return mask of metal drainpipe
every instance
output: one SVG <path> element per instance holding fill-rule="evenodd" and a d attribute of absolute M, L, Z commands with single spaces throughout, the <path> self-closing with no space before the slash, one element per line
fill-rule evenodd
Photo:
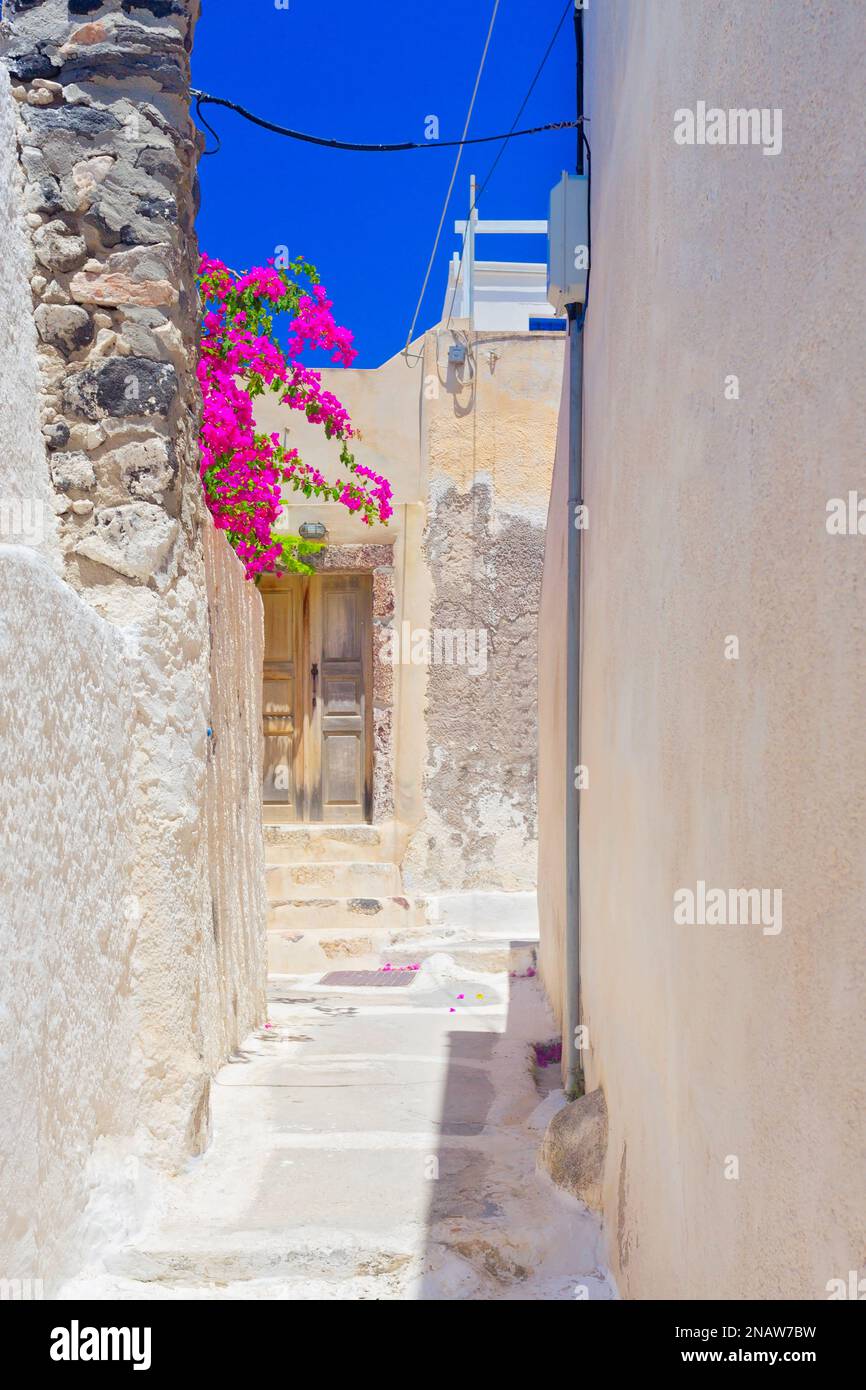
<path fill-rule="evenodd" d="M 565 1001 L 564 1015 L 566 1062 L 565 1090 L 572 1094 L 580 1078 L 580 1056 L 576 1041 L 576 1030 L 581 1020 L 580 929 L 580 792 L 576 786 L 581 758 L 580 735 L 580 664 L 581 646 L 580 613 L 581 553 L 582 530 L 576 526 L 577 509 L 582 503 L 582 454 L 583 336 L 580 310 L 573 306 L 569 310 L 569 364 L 570 372 L 568 525 L 567 568 L 567 627 L 566 700 L 567 739 L 566 858 Z"/>
<path fill-rule="evenodd" d="M 578 507 L 582 505 L 583 331 L 585 310 L 575 304 L 568 307 L 569 331 L 569 455 L 567 568 L 566 755 L 566 886 L 564 1038 L 566 1094 L 573 1096 L 583 1077 L 576 1034 L 581 1021 L 580 902 L 580 792 L 576 786 L 581 759 L 580 723 L 581 629 L 580 619 L 582 530 L 576 524 Z M 576 9 L 574 18 L 577 60 L 577 118 L 583 116 L 583 47 L 582 10 Z M 578 127 L 577 172 L 583 174 L 582 127 Z"/>

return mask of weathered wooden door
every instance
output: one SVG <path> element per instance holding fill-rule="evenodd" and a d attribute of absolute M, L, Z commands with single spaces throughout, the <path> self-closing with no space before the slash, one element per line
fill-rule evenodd
<path fill-rule="evenodd" d="M 301 585 L 264 576 L 260 586 L 264 607 L 263 715 L 264 755 L 263 800 L 277 822 L 303 819 L 304 787 L 301 735 L 303 719 L 303 671 L 302 667 L 303 593 Z"/>
<path fill-rule="evenodd" d="M 372 779 L 372 588 L 370 576 L 330 574 L 263 579 L 261 588 L 265 609 L 265 648 L 263 702 L 264 736 L 264 799 L 268 821 L 361 822 L 370 819 Z"/>

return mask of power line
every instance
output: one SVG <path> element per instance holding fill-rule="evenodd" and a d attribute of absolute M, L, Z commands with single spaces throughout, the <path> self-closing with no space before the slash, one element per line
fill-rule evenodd
<path fill-rule="evenodd" d="M 458 140 L 366 144 L 316 136 L 274 123 L 257 116 L 239 104 L 192 88 L 191 95 L 195 100 L 197 116 L 202 125 L 217 142 L 216 148 L 202 152 L 205 157 L 218 153 L 221 147 L 221 138 L 202 114 L 201 109 L 203 105 L 214 105 L 233 111 L 259 127 L 280 135 L 313 145 L 344 151 L 385 153 L 444 148 L 489 143 L 504 139 L 575 128 L 576 121 L 553 122 L 509 132 Z"/>
<path fill-rule="evenodd" d="M 462 140 L 459 146 L 442 210 L 436 235 L 419 297 L 403 351 L 404 360 L 408 363 L 407 355 L 434 263 L 463 151 L 463 143 L 466 139 L 499 8 L 500 0 L 495 0 L 489 26 L 464 126 Z"/>
<path fill-rule="evenodd" d="M 515 129 L 528 103 L 552 51 L 566 17 L 573 5 L 573 0 L 568 0 L 544 54 L 515 117 L 509 132 L 504 136 L 503 143 L 476 194 L 469 212 L 462 240 L 454 288 L 451 298 L 446 329 L 450 328 L 463 260 L 471 218 L 505 151 L 511 138 L 520 133 Z M 570 122 L 569 126 L 577 126 L 582 133 L 582 115 L 577 122 Z"/>
<path fill-rule="evenodd" d="M 592 213 L 591 190 L 591 148 L 581 126 L 581 136 L 582 146 L 586 151 L 587 187 L 587 274 L 584 301 L 580 318 L 580 325 L 581 331 L 588 312 L 590 298 L 590 285 L 592 262 Z"/>

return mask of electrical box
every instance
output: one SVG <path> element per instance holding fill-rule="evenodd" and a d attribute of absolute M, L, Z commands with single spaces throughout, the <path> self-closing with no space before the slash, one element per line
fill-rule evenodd
<path fill-rule="evenodd" d="M 581 305 L 585 302 L 589 263 L 589 231 L 588 176 L 563 173 L 561 180 L 551 192 L 548 228 L 548 300 L 558 313 L 564 313 L 568 305 Z"/>

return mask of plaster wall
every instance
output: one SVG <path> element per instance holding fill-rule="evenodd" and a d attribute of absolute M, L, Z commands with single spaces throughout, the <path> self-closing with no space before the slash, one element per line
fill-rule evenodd
<path fill-rule="evenodd" d="M 546 518 L 563 358 L 563 339 L 556 334 L 476 333 L 472 339 L 473 376 L 459 374 L 446 360 L 450 335 L 432 332 L 425 342 L 424 440 L 427 488 L 425 528 L 418 557 L 428 581 L 423 625 L 433 630 L 466 633 L 467 653 L 474 642 L 475 661 L 404 668 L 424 676 L 423 717 L 414 725 L 424 737 L 421 774 L 423 818 L 411 836 L 403 864 L 407 887 L 423 892 L 535 889 L 537 868 L 536 793 L 537 758 L 537 623 Z"/>
<path fill-rule="evenodd" d="M 375 371 L 325 370 L 326 385 L 345 403 L 358 433 L 353 447 L 358 459 L 386 475 L 394 487 L 395 513 L 387 527 L 365 527 L 338 505 L 324 506 L 286 495 L 285 529 L 295 532 L 304 519 L 325 521 L 334 564 L 354 544 L 377 556 L 378 573 L 393 589 L 393 605 L 376 614 L 375 641 L 399 639 L 399 658 L 392 672 L 376 668 L 387 690 L 388 726 L 376 748 L 393 759 L 395 840 L 407 890 L 421 894 L 451 891 L 533 889 L 536 881 L 536 630 L 544 536 L 561 380 L 563 341 L 561 334 L 481 333 L 473 336 L 474 376 L 447 363 L 447 350 L 457 335 L 437 327 L 412 344 L 409 368 L 400 354 Z M 257 419 L 263 428 L 284 430 L 305 461 L 334 474 L 337 449 L 274 398 L 257 402 Z M 456 633 L 451 651 L 459 659 L 461 640 L 468 659 L 449 661 L 445 637 L 438 662 L 412 661 L 412 640 L 422 632 Z"/>
<path fill-rule="evenodd" d="M 613 0 L 586 13 L 593 176 L 592 299 L 586 333 L 584 452 L 588 520 L 584 570 L 583 755 L 591 779 L 581 807 L 582 959 L 588 1089 L 603 1087 L 610 1119 L 603 1201 L 612 1266 L 623 1295 L 635 1298 L 827 1298 L 829 1280 L 864 1272 L 864 1150 L 866 755 L 860 731 L 866 658 L 863 535 L 828 535 L 827 502 L 861 486 L 866 401 L 852 386 L 866 346 L 856 288 L 864 279 L 863 117 L 853 97 L 866 56 L 860 8 L 821 0 L 723 7 L 673 0 L 661 6 Z M 674 141 L 674 111 L 701 101 L 722 107 L 775 107 L 783 112 L 783 149 L 773 157 L 752 146 L 679 146 Z M 760 925 L 677 925 L 673 893 L 700 881 L 723 888 L 758 887 L 782 892 L 782 930 L 766 935 Z M 542 861 L 561 883 L 561 798 L 552 776 L 542 781 Z M 549 529 L 543 614 L 564 603 L 562 525 Z M 561 987 L 558 914 L 548 900 L 542 913 L 544 975 L 555 1002 Z M 563 699 L 562 677 L 542 649 L 542 710 Z M 724 395 L 729 376 L 738 377 L 739 398 Z"/>
<path fill-rule="evenodd" d="M 256 587 L 246 580 L 241 562 L 219 532 L 207 524 L 204 531 L 204 552 L 210 625 L 210 730 L 207 784 L 208 861 L 216 985 L 208 988 L 213 1014 L 209 1029 L 209 1065 L 216 1067 L 266 1015 L 264 922 L 267 909 L 263 860 L 261 801 L 262 766 L 261 679 L 264 639 L 262 602 Z"/>
<path fill-rule="evenodd" d="M 188 55 L 197 3 L 179 4 L 157 23 L 113 12 L 85 24 L 53 0 L 13 11 L 3 26 L 5 76 L 0 88 L 0 268 L 5 296 L 0 335 L 0 502 L 0 641 L 3 647 L 0 809 L 5 827 L 0 917 L 8 966 L 0 990 L 4 1077 L 0 1138 L 1 1272 L 55 1280 L 107 1242 L 152 1189 L 154 1171 L 175 1169 L 208 1143 L 210 1074 L 263 1012 L 263 850 L 260 823 L 260 698 L 261 604 L 221 537 L 214 536 L 201 499 L 195 452 L 194 134 L 188 115 Z M 39 504 L 46 523 L 31 537 L 12 502 Z"/>
<path fill-rule="evenodd" d="M 131 1201 L 134 1172 L 124 1169 L 136 1123 L 135 1030 L 131 965 L 141 910 L 133 887 L 133 800 L 129 750 L 133 741 L 134 703 L 122 637 L 81 601 L 31 548 L 0 546 L 0 828 L 0 953 L 4 962 L 0 994 L 0 1264 L 4 1277 L 56 1278 L 78 1246 L 76 1227 L 93 1195 L 93 1184 L 110 1181 L 119 1202 L 114 1221 L 122 1223 L 121 1203 Z"/>
<path fill-rule="evenodd" d="M 562 1022 L 566 917 L 566 799 L 567 793 L 566 720 L 568 487 L 570 340 L 566 344 L 554 464 L 547 518 L 538 622 L 538 770 L 537 787 L 539 816 L 538 873 L 537 899 L 541 929 L 538 956 L 539 970 L 557 1021 Z"/>
<path fill-rule="evenodd" d="M 0 294 L 4 310 L 0 320 L 0 380 L 3 384 L 3 407 L 0 411 L 0 542 L 37 549 L 47 558 L 56 547 L 53 500 L 41 434 L 38 384 L 37 343 L 29 281 L 33 271 L 31 246 L 22 214 L 23 180 L 16 158 L 15 104 L 5 81 L 0 82 Z"/>
<path fill-rule="evenodd" d="M 6 82 L 0 84 L 0 270 L 4 311 L 0 325 L 0 498 L 6 505 L 0 539 L 0 959 L 0 1268 L 4 1277 L 56 1279 L 80 1246 L 80 1223 L 98 1185 L 110 1184 L 117 1198 L 116 1223 L 121 1225 L 133 1199 L 136 1107 L 134 1084 L 135 1019 L 131 988 L 131 963 L 141 910 L 133 889 L 133 794 L 129 749 L 133 740 L 134 699 L 123 634 L 99 617 L 59 576 L 51 488 L 40 425 L 36 341 L 28 284 L 33 259 L 21 208 L 21 184 L 16 165 L 12 99 Z"/>

